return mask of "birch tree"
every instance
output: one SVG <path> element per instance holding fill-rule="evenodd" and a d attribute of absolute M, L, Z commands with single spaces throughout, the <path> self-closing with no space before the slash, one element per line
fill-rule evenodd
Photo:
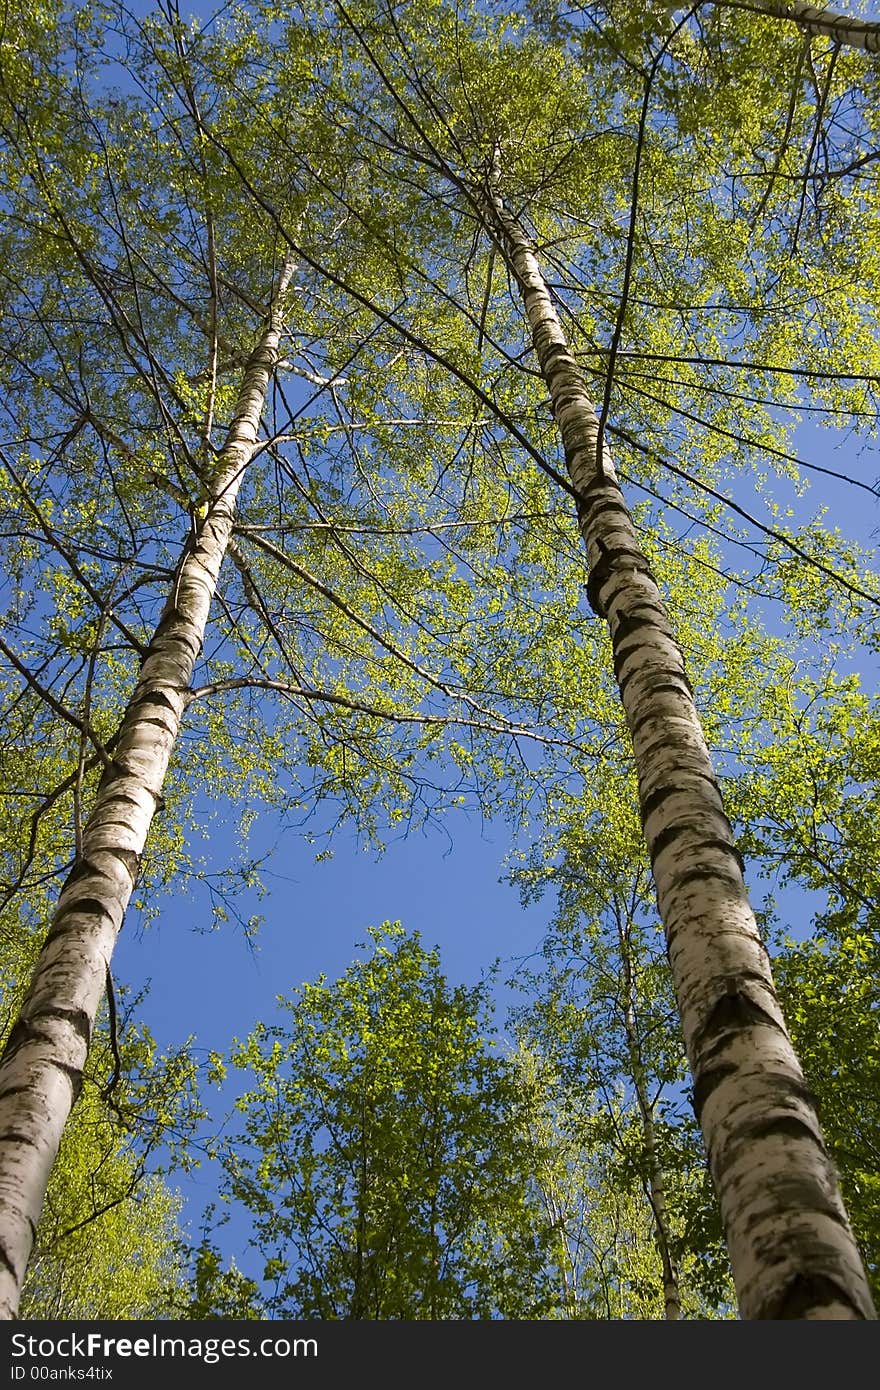
<path fill-rule="evenodd" d="M 232 528 L 236 496 L 255 446 L 268 383 L 278 359 L 284 300 L 296 267 L 289 257 L 278 275 L 270 316 L 246 365 L 229 432 L 215 469 L 206 482 L 206 499 L 192 542 L 187 541 L 166 607 L 146 654 L 139 679 L 122 722 L 112 759 L 107 758 L 95 803 L 84 827 L 80 852 L 64 887 L 27 996 L 6 1044 L 0 1069 L 0 1187 L 3 1209 L 2 1311 L 6 1318 L 14 1315 L 49 1174 L 71 1106 L 78 1096 L 97 1009 L 105 990 L 113 949 L 136 878 L 139 863 L 186 705 L 193 669 L 201 647 L 209 608 Z"/>
<path fill-rule="evenodd" d="M 740 858 L 724 810 L 678 645 L 619 486 L 606 439 L 610 385 L 601 411 L 593 406 L 583 371 L 571 351 L 532 245 L 501 195 L 504 167 L 501 147 L 496 139 L 483 183 L 467 186 L 438 153 L 403 94 L 375 56 L 375 44 L 351 21 L 364 50 L 433 166 L 470 199 L 522 299 L 534 349 L 560 436 L 590 565 L 589 600 L 596 615 L 609 623 L 616 675 L 633 743 L 642 816 L 668 947 L 697 1106 L 719 1197 L 743 1317 L 871 1317 L 870 1295 L 812 1102 L 784 1025 L 759 932 L 746 896 Z M 423 107 L 432 103 L 416 75 L 411 85 Z M 632 207 L 638 206 L 638 153 Z M 436 104 L 427 119 L 439 120 Z"/>
<path fill-rule="evenodd" d="M 420 659 L 431 627 L 413 605 L 414 580 L 429 592 L 433 623 L 468 622 L 472 596 L 443 558 L 419 569 L 402 558 L 393 508 L 345 511 L 333 452 L 327 482 L 315 487 L 306 442 L 294 433 L 303 471 L 293 477 L 305 546 L 291 556 L 292 510 L 277 522 L 283 545 L 268 539 L 266 519 L 279 511 L 272 470 L 293 472 L 271 439 L 259 454 L 272 460 L 268 483 L 248 470 L 282 331 L 281 299 L 293 266 L 287 261 L 263 333 L 249 355 L 239 345 L 259 299 L 242 284 L 242 265 L 268 257 L 264 233 L 227 214 L 241 235 L 222 260 L 218 197 L 230 187 L 212 167 L 186 49 L 172 16 L 169 36 L 148 27 L 131 34 L 136 76 L 156 96 L 153 113 L 120 100 L 115 121 L 66 87 L 54 60 L 23 74 L 21 98 L 4 113 L 11 156 L 4 164 L 7 193 L 17 211 L 9 241 L 9 331 L 16 349 L 6 362 L 9 415 L 25 382 L 32 409 L 23 457 L 4 456 L 7 496 L 14 501 L 14 528 L 7 537 L 16 583 L 11 605 L 19 637 L 29 636 L 25 617 L 43 617 L 28 582 L 36 572 L 48 592 L 53 645 L 4 646 L 17 725 L 30 710 L 54 732 L 57 719 L 79 735 L 73 773 L 48 786 L 49 762 L 24 782 L 37 807 L 8 883 L 8 902 L 21 903 L 41 849 L 53 876 L 73 845 L 75 859 L 25 1001 L 6 1043 L 7 1148 L 3 1181 L 7 1314 L 11 1316 L 53 1155 L 77 1089 L 122 917 L 142 865 L 147 836 L 178 772 L 169 766 L 184 711 L 195 701 L 254 687 L 280 693 L 306 714 L 307 733 L 285 752 L 285 767 L 314 766 L 324 775 L 313 798 L 339 790 L 345 804 L 360 809 L 382 793 L 393 773 L 396 799 L 448 793 L 409 771 L 412 759 L 386 754 L 376 728 L 415 727 L 429 746 L 435 731 L 473 730 L 477 737 L 540 737 L 463 690 L 460 675 L 470 657 L 459 649 L 426 667 Z M 228 552 L 239 580 L 242 618 L 230 622 L 247 671 L 237 676 L 222 643 L 213 678 L 192 689 L 222 558 Z M 164 532 L 175 510 L 180 505 L 189 527 L 158 625 L 143 641 L 139 583 L 120 589 L 119 574 L 142 563 L 150 587 L 165 576 Z M 115 728 L 114 703 L 125 683 L 125 661 L 114 658 L 110 696 L 101 701 L 95 672 L 106 658 L 111 631 L 141 658 L 136 688 Z M 332 677 L 313 682 L 297 668 L 289 632 L 302 633 Z M 166 159 L 170 189 L 128 177 L 132 137 L 142 140 L 150 178 Z M 130 535 L 137 556 L 93 543 L 106 515 Z M 243 486 L 249 488 L 251 530 L 230 548 L 236 500 Z M 207 314 L 189 300 L 187 274 L 205 258 Z M 361 325 L 350 336 L 329 334 L 322 353 L 356 356 Z M 221 353 L 246 370 L 236 403 L 222 379 Z M 380 563 L 354 552 L 345 532 L 376 534 Z M 339 421 L 325 430 L 349 443 L 356 428 L 334 398 Z M 228 403 L 233 418 L 216 455 L 212 437 Z M 44 81 L 62 128 L 36 102 Z M 226 769 L 213 759 L 210 783 L 229 791 Z M 98 191 L 115 211 L 109 230 L 93 199 Z M 273 641 L 281 673 L 254 652 Z M 180 855 L 180 835 L 157 841 L 173 861 Z M 96 772 L 102 773 L 89 817 L 82 811 Z M 318 575 L 303 561 L 308 547 L 324 559 Z M 334 738 L 314 704 L 338 716 Z M 108 563 L 98 583 L 83 557 Z M 308 384 L 323 392 L 330 378 L 311 370 Z M 410 529 L 429 532 L 424 516 L 407 514 Z M 174 98 L 184 106 L 187 122 L 173 126 Z M 231 307 L 221 316 L 221 274 L 230 296 Z M 206 728 L 228 746 L 221 718 Z M 202 378 L 193 369 L 205 349 L 210 366 Z M 454 702 L 451 714 L 437 713 L 436 697 Z M 119 614 L 134 593 L 134 617 Z M 133 401 L 146 406 L 134 429 Z M 400 629 L 408 625 L 417 641 L 401 641 Z M 268 765 L 280 742 L 266 740 Z M 192 159 L 183 131 L 196 138 Z M 257 139 L 247 158 L 262 158 Z M 230 80 L 233 103 L 244 99 Z M 47 553 L 64 562 L 48 569 Z"/>
<path fill-rule="evenodd" d="M 123 1039 L 107 1041 L 105 1019 L 92 1045 L 81 1094 L 65 1130 L 58 1157 L 50 1175 L 45 1203 L 23 1287 L 18 1316 L 30 1320 L 125 1319 L 165 1316 L 173 1293 L 184 1285 L 182 1198 L 174 1185 L 194 1161 L 187 1144 L 202 1113 L 195 1096 L 196 1068 L 184 1048 L 175 1056 L 160 1057 L 148 1032 L 126 1027 Z M 169 1148 L 161 1166 L 154 1157 L 163 1143 Z M 120 1063 L 118 1076 L 112 1046 L 116 1045 Z"/>
<path fill-rule="evenodd" d="M 188 57 L 228 95 L 228 104 L 197 106 L 174 44 L 162 46 L 146 28 L 137 40 L 139 71 L 159 57 L 165 91 L 184 101 L 199 149 L 181 183 L 189 202 L 224 170 L 258 221 L 300 258 L 332 308 L 315 376 L 335 406 L 315 429 L 342 442 L 315 467 L 289 407 L 263 453 L 278 471 L 263 473 L 231 557 L 242 603 L 238 634 L 252 685 L 296 701 L 311 732 L 305 757 L 350 807 L 379 800 L 390 781 L 413 804 L 421 793 L 416 753 L 397 761 L 376 756 L 376 731 L 396 721 L 417 729 L 418 759 L 432 758 L 430 731 L 468 731 L 447 742 L 462 779 L 478 781 L 477 799 L 498 808 L 503 778 L 533 796 L 534 768 L 514 760 L 530 735 L 547 755 L 540 786 L 552 813 L 552 776 L 582 775 L 609 730 L 572 680 L 548 694 L 546 650 L 533 639 L 561 632 L 561 604 L 548 613 L 528 586 L 551 567 L 535 560 L 534 515 L 558 510 L 558 497 L 533 475 L 554 451 L 545 402 L 548 391 L 574 475 L 553 470 L 554 487 L 575 496 L 589 540 L 590 601 L 610 615 L 626 677 L 638 666 L 638 639 L 656 622 L 651 658 L 666 662 L 657 693 L 694 756 L 689 780 L 699 790 L 716 881 L 733 894 L 740 955 L 729 963 L 722 930 L 715 979 L 689 984 L 694 944 L 674 919 L 679 982 L 701 1076 L 711 1030 L 778 1040 L 791 1087 L 798 1083 L 737 877 L 734 854 L 689 702 L 682 664 L 622 502 L 606 440 L 622 418 L 610 397 L 624 379 L 630 383 L 628 466 L 640 460 L 631 429 L 660 450 L 669 424 L 702 397 L 716 324 L 697 334 L 697 364 L 682 363 L 688 398 L 668 380 L 644 382 L 620 335 L 649 361 L 689 357 L 692 329 L 676 329 L 678 292 L 690 310 L 718 284 L 745 295 L 759 323 L 763 291 L 739 265 L 742 223 L 734 236 L 712 197 L 698 194 L 703 155 L 685 137 L 682 156 L 654 169 L 676 173 L 681 209 L 664 230 L 681 263 L 670 272 L 656 267 L 674 302 L 657 309 L 644 293 L 611 292 L 595 315 L 580 301 L 577 357 L 570 352 L 524 223 L 507 206 L 573 199 L 571 216 L 541 215 L 544 242 L 587 222 L 585 188 L 604 175 L 590 274 L 600 287 L 635 240 L 620 229 L 640 206 L 630 187 L 632 145 L 614 127 L 637 114 L 646 90 L 638 63 L 597 61 L 579 76 L 563 46 L 495 42 L 483 55 L 458 32 L 448 46 L 418 48 L 444 26 L 432 7 L 382 31 L 406 64 L 419 51 L 417 82 L 377 89 L 358 45 L 347 50 L 344 26 L 321 48 L 300 15 L 280 46 L 242 25 L 230 52 L 201 42 Z M 718 395 L 696 468 L 693 433 L 686 479 L 674 473 L 674 505 L 690 505 L 696 470 L 710 507 L 725 508 L 714 471 L 733 437 L 740 449 L 742 401 Z M 682 843 L 670 843 L 690 814 L 675 770 L 643 769 L 647 796 L 671 792 L 652 812 L 651 833 L 670 900 Z M 538 373 L 511 372 L 520 350 L 519 315 L 503 292 L 502 264 L 527 296 L 544 360 Z M 444 569 L 413 560 L 404 537 L 419 529 L 431 547 L 452 526 L 470 537 Z M 311 139 L 297 149 L 289 123 L 306 53 L 316 78 Z M 644 748 L 652 723 L 650 681 L 631 675 L 627 710 Z M 324 684 L 301 675 L 289 632 L 306 633 L 306 649 L 330 651 Z M 530 72 L 555 82 L 564 180 L 551 168 L 557 136 L 540 119 L 547 89 Z M 570 662 L 580 675 L 607 651 L 598 623 L 588 628 Z M 318 222 L 308 236 L 289 205 L 290 187 L 308 181 Z M 173 376 L 178 397 L 196 399 L 203 434 L 217 374 L 211 367 L 199 390 Z M 216 281 L 199 327 L 216 365 L 225 346 L 212 319 L 221 298 Z M 796 360 L 777 311 L 749 341 L 785 347 L 784 363 Z M 766 405 L 750 403 L 749 417 L 783 459 L 783 440 Z M 822 328 L 845 324 L 841 342 L 870 350 L 864 323 L 847 323 L 831 304 Z M 594 410 L 583 363 L 607 369 L 606 400 Z M 797 1097 L 795 1120 L 807 1151 L 816 1156 L 814 1118 Z M 517 517 L 504 542 L 472 543 L 506 511 Z M 227 667 L 198 691 L 208 699 L 246 680 Z M 363 368 L 341 408 L 335 382 L 355 356 Z M 762 1315 L 784 1305 L 784 1288 L 744 1303 Z M 714 1113 L 732 1086 L 720 1081 L 708 1100 L 713 1133 L 727 1123 Z M 606 126 L 581 137 L 588 95 Z M 827 1228 L 843 1230 L 840 1263 L 855 1259 L 836 1206 Z M 767 379 L 757 367 L 732 378 L 742 391 Z M 631 596 L 638 597 L 638 633 L 620 622 Z M 639 482 L 657 487 L 654 459 L 634 469 Z M 665 109 L 688 135 L 677 88 Z M 809 283 L 809 263 L 789 273 L 793 293 Z M 413 89 L 424 99 L 421 131 L 411 124 Z M 127 306 L 138 293 L 142 268 L 124 279 Z M 199 531 L 210 496 L 194 498 L 194 534 Z M 836 241 L 822 266 L 843 275 Z M 154 379 L 160 365 L 151 351 L 139 380 Z M 295 470 L 278 446 L 285 442 L 302 451 Z M 270 638 L 277 664 L 252 657 Z M 350 538 L 368 531 L 379 537 L 368 549 Z M 740 987 L 744 962 L 757 971 L 753 984 Z M 240 321 L 255 312 L 233 291 Z M 191 298 L 182 305 L 161 292 L 192 323 Z M 236 268 L 247 263 L 247 244 L 236 244 Z M 442 99 L 432 70 L 450 77 Z M 473 749 L 497 739 L 481 764 Z M 504 161 L 486 177 L 493 148 Z M 519 605 L 514 621 L 498 594 Z M 552 293 L 572 298 L 573 279 Z M 546 546 L 561 544 L 551 521 Z M 806 557 L 818 565 L 824 539 Z M 813 1185 L 828 1177 L 819 1159 Z M 713 159 L 728 136 L 714 135 Z M 611 350 L 596 346 L 609 328 Z"/>
<path fill-rule="evenodd" d="M 865 1317 L 872 1307 L 862 1267 L 802 1071 L 787 1034 L 760 935 L 747 899 L 741 864 L 697 716 L 680 650 L 631 520 L 583 376 L 570 351 L 532 248 L 500 198 L 501 155 L 496 149 L 485 197 L 486 220 L 521 291 L 537 356 L 563 440 L 568 468 L 577 496 L 580 528 L 591 560 L 590 597 L 596 614 L 609 622 L 619 687 L 633 743 L 642 818 L 694 1085 L 695 1102 L 721 1207 L 743 1317 Z"/>

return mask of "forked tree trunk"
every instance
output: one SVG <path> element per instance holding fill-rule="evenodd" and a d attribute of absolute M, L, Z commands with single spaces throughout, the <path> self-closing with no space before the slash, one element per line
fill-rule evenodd
<path fill-rule="evenodd" d="M 227 438 L 209 481 L 206 513 L 181 558 L 175 582 L 145 656 L 138 682 L 123 717 L 112 762 L 107 765 L 82 836 L 82 849 L 64 885 L 28 993 L 0 1060 L 0 1319 L 16 1318 L 21 1288 L 50 1173 L 70 1110 L 78 1095 L 97 1009 L 106 987 L 109 962 L 137 876 L 140 860 L 178 733 L 220 569 L 233 524 L 236 497 L 255 446 L 270 377 L 276 364 L 282 327 L 281 307 L 295 267 L 289 259 L 281 271 L 264 331 L 247 363 Z"/>
<path fill-rule="evenodd" d="M 745 1319 L 868 1319 L 876 1314 L 810 1093 L 786 1030 L 764 947 L 745 890 L 741 858 L 733 840 L 679 648 L 604 444 L 597 460 L 599 425 L 584 376 L 569 348 L 530 241 L 500 198 L 497 160 L 480 198 L 484 221 L 519 288 L 537 357 L 563 443 L 568 471 L 577 495 L 578 521 L 591 566 L 588 593 L 595 612 L 607 621 L 612 639 L 615 672 L 633 744 L 643 822 L 693 1084 L 694 1101 L 718 1195 L 741 1316 Z"/>

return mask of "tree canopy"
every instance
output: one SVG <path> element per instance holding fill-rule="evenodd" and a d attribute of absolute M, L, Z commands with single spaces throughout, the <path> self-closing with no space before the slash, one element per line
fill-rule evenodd
<path fill-rule="evenodd" d="M 79 1206 L 59 1216 L 52 1164 L 86 1175 L 110 1123 L 104 1178 L 138 1198 L 156 1248 L 177 1240 L 171 1192 L 146 1177 L 151 1143 L 128 1150 L 87 1070 L 99 1035 L 119 1058 L 111 953 L 128 909 L 154 917 L 171 896 L 193 887 L 222 925 L 261 876 L 246 850 L 246 826 L 260 814 L 327 847 L 346 826 L 379 851 L 390 836 L 476 811 L 511 836 L 511 873 L 527 897 L 557 892 L 542 968 L 524 976 L 517 1063 L 483 1052 L 478 994 L 449 991 L 437 956 L 395 930 L 331 989 L 304 985 L 283 1033 L 262 1026 L 234 1060 L 253 1073 L 239 1146 L 225 1154 L 228 1189 L 276 1246 L 271 1316 L 368 1317 L 723 1315 L 737 1299 L 742 1317 L 869 1317 L 878 1261 L 871 1064 L 878 1003 L 864 982 L 876 948 L 876 576 L 870 551 L 808 501 L 811 478 L 874 507 L 871 466 L 803 456 L 804 420 L 870 444 L 877 425 L 877 66 L 871 25 L 820 20 L 799 5 L 525 4 L 246 3 L 190 18 L 170 0 L 147 13 L 46 0 L 3 29 L 0 75 L 0 295 L 4 608 L 0 905 L 9 991 L 0 1094 L 0 1231 L 6 1316 L 13 1316 L 29 1260 L 36 1308 L 53 1299 L 35 1221 L 79 1228 Z M 242 855 L 208 879 L 193 834 L 211 806 L 239 819 Z M 249 1287 L 218 1274 L 206 1242 L 193 1306 L 252 1306 Z M 119 1229 L 104 1286 L 63 1307 L 156 1307 L 151 1274 L 129 1304 L 111 1299 L 113 1259 L 126 1259 Z M 546 1215 L 564 1186 L 566 1223 L 590 1210 L 592 1259 Z M 777 922 L 774 895 L 805 891 L 815 922 Z M 314 1113 L 328 1084 L 339 1137 L 329 1145 Z M 486 1206 L 473 1205 L 476 1170 L 495 1175 Z M 369 1181 L 354 1189 L 356 1145 L 370 1153 Z M 376 1106 L 375 1123 L 353 1125 L 354 1097 Z M 442 1069 L 431 1049 L 437 1008 L 444 1020 Z M 134 1082 L 132 1110 L 150 1114 L 149 1086 Z M 631 1277 L 617 1256 L 631 1235 L 638 1252 Z M 439 1167 L 424 1165 L 428 1114 Z M 274 1197 L 294 1171 L 283 1220 Z M 540 1114 L 537 1077 L 557 1104 Z"/>

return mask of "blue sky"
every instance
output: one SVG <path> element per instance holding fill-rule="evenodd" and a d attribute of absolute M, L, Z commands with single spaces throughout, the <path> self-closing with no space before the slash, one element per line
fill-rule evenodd
<path fill-rule="evenodd" d="M 436 829 L 391 841 L 382 856 L 358 846 L 352 835 L 342 831 L 330 859 L 315 863 L 315 850 L 292 831 L 284 836 L 268 865 L 265 880 L 271 896 L 252 905 L 266 917 L 252 950 L 234 922 L 215 930 L 206 893 L 181 903 L 169 895 L 158 921 L 139 932 L 136 921 L 122 934 L 114 961 L 121 981 L 153 982 L 144 1017 L 171 1040 L 196 1032 L 200 1046 L 222 1046 L 235 1033 L 240 1034 L 271 1010 L 273 997 L 323 972 L 334 978 L 348 966 L 368 926 L 399 918 L 407 929 L 419 929 L 427 946 L 440 945 L 446 971 L 453 980 L 474 984 L 496 957 L 511 958 L 528 954 L 538 946 L 548 910 L 542 906 L 522 909 L 515 889 L 501 882 L 507 843 L 504 826 L 485 825 L 463 813 L 448 816 L 448 835 Z M 232 827 L 225 826 L 210 838 L 211 867 L 221 868 L 237 848 Z M 267 823 L 265 844 L 278 833 Z M 262 848 L 259 833 L 252 840 Z"/>

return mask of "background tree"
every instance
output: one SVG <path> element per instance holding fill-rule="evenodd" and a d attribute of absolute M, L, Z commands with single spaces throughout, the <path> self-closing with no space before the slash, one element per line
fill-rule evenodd
<path fill-rule="evenodd" d="M 545 1229 L 531 1200 L 523 1108 L 515 1070 L 492 1041 L 484 990 L 450 986 L 440 970 L 439 956 L 393 923 L 371 931 L 368 952 L 331 986 L 319 979 L 282 1001 L 286 1023 L 260 1027 L 231 1052 L 231 1065 L 247 1077 L 248 1088 L 236 1103 L 242 1125 L 221 1150 L 226 1198 L 244 1206 L 254 1222 L 253 1245 L 266 1257 L 264 1309 L 270 1317 L 386 1319 L 510 1318 L 542 1316 L 546 1296 Z"/>

